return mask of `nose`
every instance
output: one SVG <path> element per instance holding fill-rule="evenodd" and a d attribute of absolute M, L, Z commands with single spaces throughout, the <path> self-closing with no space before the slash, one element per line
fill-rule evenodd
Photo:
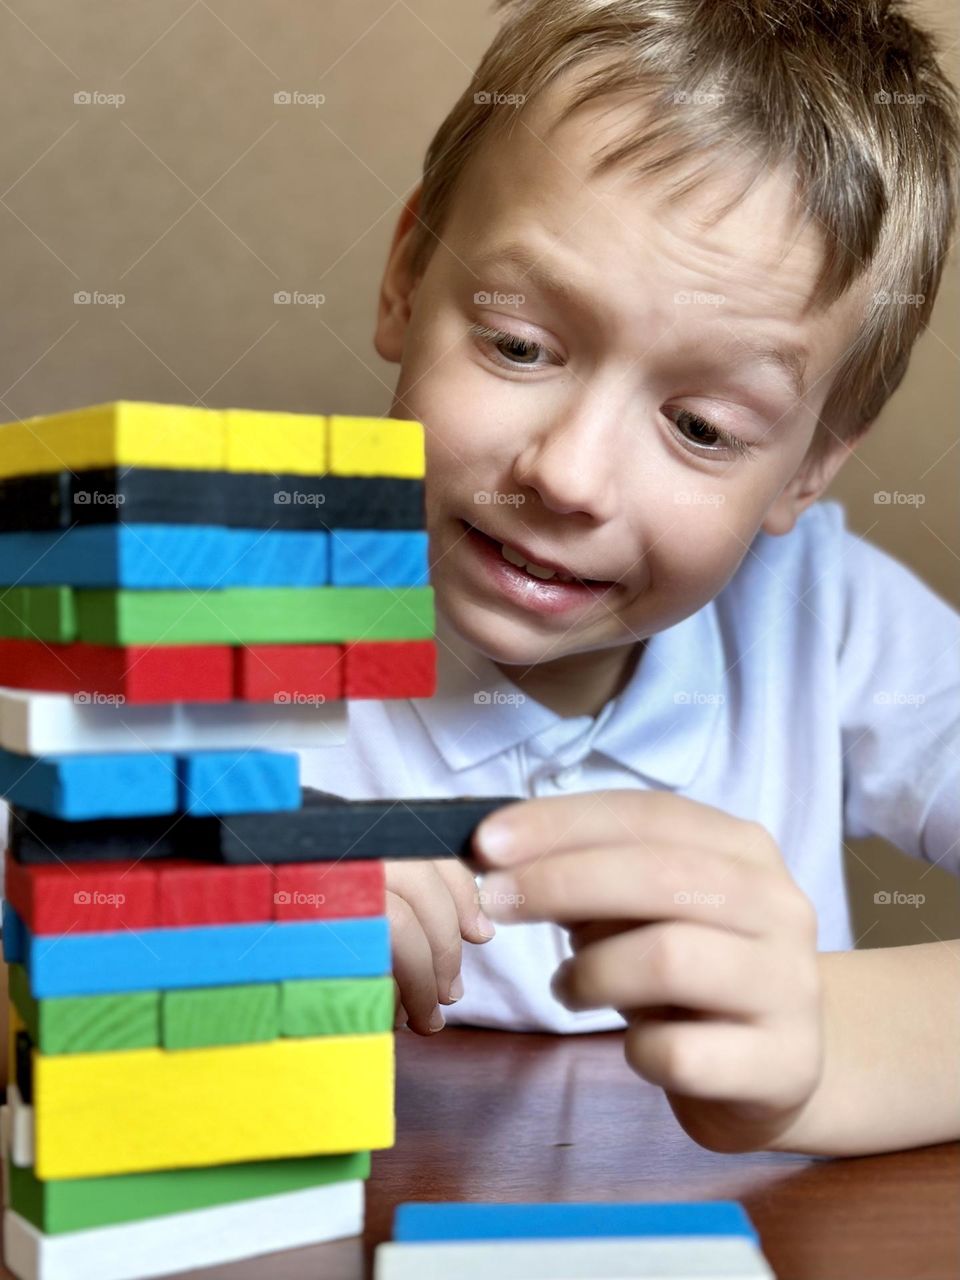
<path fill-rule="evenodd" d="M 622 475 L 625 462 L 618 444 L 620 413 L 609 406 L 583 404 L 571 409 L 569 405 L 554 423 L 533 433 L 515 459 L 513 477 L 518 486 L 532 488 L 546 507 L 557 514 L 586 516 L 598 522 L 608 519 L 617 507 L 617 476 Z"/>

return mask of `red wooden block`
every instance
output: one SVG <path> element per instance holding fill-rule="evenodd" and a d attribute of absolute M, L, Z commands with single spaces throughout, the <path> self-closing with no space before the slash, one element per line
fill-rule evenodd
<path fill-rule="evenodd" d="M 203 702 L 230 701 L 233 697 L 232 653 L 229 646 L 174 646 L 130 647 L 125 650 L 127 657 L 123 677 L 124 692 L 130 703 Z M 99 647 L 101 653 L 118 652 L 105 647 Z"/>
<path fill-rule="evenodd" d="M 273 869 L 265 865 L 230 867 L 179 860 L 169 860 L 158 866 L 158 926 L 178 926 L 269 921 L 272 917 Z"/>
<path fill-rule="evenodd" d="M 334 701 L 343 698 L 343 647 L 339 645 L 262 645 L 239 647 L 234 650 L 235 688 L 234 697 L 243 700 L 285 703 L 314 698 L 324 701 Z"/>
<path fill-rule="evenodd" d="M 347 645 L 344 660 L 344 695 L 347 699 L 360 698 L 375 698 L 380 699 L 426 697 L 432 696 L 436 689 L 436 648 L 434 641 L 393 641 L 359 642 Z"/>
<path fill-rule="evenodd" d="M 25 865 L 18 863 L 8 850 L 6 857 L 5 893 L 8 900 L 32 932 L 39 935 L 116 931 L 154 927 L 157 922 L 157 872 L 151 865 L 132 861 L 96 861 L 68 864 Z"/>
<path fill-rule="evenodd" d="M 30 640 L 0 639 L 0 686 L 76 694 L 79 701 L 113 698 L 133 704 L 162 703 L 176 701 L 204 702 L 225 701 L 233 698 L 232 655 L 229 646 L 141 646 L 115 647 L 84 644 L 52 645 Z"/>
<path fill-rule="evenodd" d="M 273 866 L 273 919 L 280 921 L 383 915 L 386 909 L 384 863 L 377 860 L 319 863 L 283 864 Z"/>

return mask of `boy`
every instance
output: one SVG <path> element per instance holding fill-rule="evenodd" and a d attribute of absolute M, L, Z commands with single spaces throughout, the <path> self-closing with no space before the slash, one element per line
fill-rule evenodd
<path fill-rule="evenodd" d="M 924 36 L 894 3 L 783 4 L 781 0 L 529 0 L 509 5 L 506 24 L 430 147 L 423 182 L 402 212 L 383 280 L 375 339 L 379 354 L 401 366 L 391 413 L 426 424 L 432 571 L 440 620 L 440 691 L 424 702 L 353 704 L 348 747 L 306 754 L 303 780 L 349 796 L 511 794 L 530 798 L 487 819 L 476 838 L 482 886 L 459 864 L 387 865 L 401 1020 L 424 1035 L 451 1023 L 562 1031 L 626 1028 L 625 1054 L 637 1073 L 663 1086 L 682 1126 L 713 1150 L 779 1149 L 849 1155 L 946 1140 L 960 1135 L 958 951 L 954 943 L 853 952 L 842 871 L 843 835 L 882 834 L 911 854 L 957 868 L 960 821 L 960 629 L 956 615 L 903 566 L 845 530 L 841 508 L 817 500 L 896 387 L 933 302 L 954 213 L 957 140 L 953 97 Z"/>

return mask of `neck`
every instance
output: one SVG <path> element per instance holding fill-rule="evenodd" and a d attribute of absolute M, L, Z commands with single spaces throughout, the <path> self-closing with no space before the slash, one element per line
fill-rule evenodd
<path fill-rule="evenodd" d="M 523 693 L 561 716 L 597 715 L 606 703 L 623 689 L 629 680 L 643 651 L 645 641 L 628 645 L 574 654 L 529 667 L 499 663 L 495 664 Z"/>

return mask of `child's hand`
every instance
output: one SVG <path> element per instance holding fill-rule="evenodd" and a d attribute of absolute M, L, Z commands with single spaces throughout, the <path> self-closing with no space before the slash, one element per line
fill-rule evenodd
<path fill-rule="evenodd" d="M 477 887 L 472 874 L 460 861 L 454 860 L 398 860 L 385 862 L 387 911 L 391 932 L 394 974 L 398 990 L 398 1022 L 425 1036 L 436 1032 L 445 1024 L 439 1005 L 453 1003 L 463 995 L 461 968 L 461 939 L 475 943 L 487 942 L 495 933 L 495 928 L 480 909 Z"/>
<path fill-rule="evenodd" d="M 554 978 L 554 994 L 569 1009 L 615 1007 L 627 1021 L 625 1053 L 633 1069 L 665 1089 L 680 1123 L 702 1146 L 729 1151 L 766 1147 L 793 1121 L 818 1087 L 822 1062 L 821 1003 L 814 908 L 788 874 L 775 841 L 762 826 L 670 793 L 620 790 L 533 800 L 505 807 L 479 825 L 473 843 L 484 865 L 511 869 L 491 873 L 482 885 L 488 912 L 499 921 L 555 921 L 569 928 L 574 956 L 561 965 Z"/>

